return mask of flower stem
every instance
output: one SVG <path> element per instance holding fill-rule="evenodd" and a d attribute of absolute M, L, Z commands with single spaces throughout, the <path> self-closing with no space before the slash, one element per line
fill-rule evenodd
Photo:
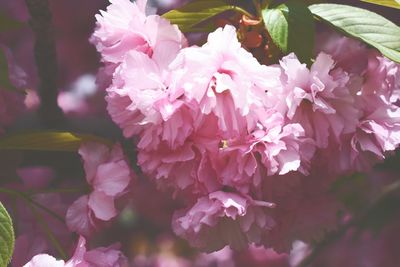
<path fill-rule="evenodd" d="M 65 223 L 64 218 L 33 199 L 27 194 L 23 192 L 21 192 L 14 190 L 6 188 L 0 187 L 0 193 L 3 193 L 15 196 L 20 198 L 24 200 L 29 203 L 30 203 L 39 208 L 43 210 L 52 216 L 56 219 L 63 223 Z"/>
<path fill-rule="evenodd" d="M 34 205 L 30 202 L 26 200 L 27 203 L 31 209 L 37 221 L 40 225 L 45 233 L 48 239 L 52 244 L 55 248 L 62 259 L 67 260 L 67 255 L 63 248 L 61 244 L 57 239 L 47 223 L 42 216 L 36 209 Z"/>

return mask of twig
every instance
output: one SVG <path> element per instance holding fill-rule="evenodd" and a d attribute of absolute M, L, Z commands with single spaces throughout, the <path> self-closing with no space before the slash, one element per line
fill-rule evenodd
<path fill-rule="evenodd" d="M 0 192 L 3 193 L 18 197 L 24 200 L 41 209 L 49 214 L 62 223 L 65 223 L 64 218 L 53 211 L 49 209 L 35 200 L 25 193 L 10 189 L 0 187 Z"/>
<path fill-rule="evenodd" d="M 62 112 L 57 103 L 58 88 L 57 85 L 57 64 L 56 47 L 53 32 L 52 17 L 49 5 L 48 0 L 25 0 L 31 17 L 30 24 L 35 35 L 35 41 L 34 50 L 37 69 L 40 81 L 39 87 L 38 89 L 41 101 L 41 105 L 39 109 L 39 115 L 45 126 L 51 128 L 57 128 L 63 121 L 64 117 Z"/>

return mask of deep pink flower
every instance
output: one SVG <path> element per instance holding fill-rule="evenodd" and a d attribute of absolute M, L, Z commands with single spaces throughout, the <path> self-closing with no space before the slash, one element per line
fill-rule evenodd
<path fill-rule="evenodd" d="M 80 155 L 82 156 L 87 181 L 91 186 L 92 190 L 89 195 L 84 195 L 74 202 L 68 210 L 66 217 L 67 223 L 70 230 L 77 232 L 88 237 L 97 228 L 100 223 L 108 221 L 115 217 L 118 213 L 114 202 L 125 193 L 130 182 L 133 177 L 132 173 L 119 143 L 111 149 L 105 145 L 97 143 L 89 142 L 83 144 L 79 150 Z"/>

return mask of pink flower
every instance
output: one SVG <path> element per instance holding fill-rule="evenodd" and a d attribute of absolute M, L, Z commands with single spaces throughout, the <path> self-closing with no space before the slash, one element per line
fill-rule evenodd
<path fill-rule="evenodd" d="M 156 15 L 146 16 L 144 12 L 146 1 L 140 1 L 133 3 L 127 0 L 115 0 L 108 8 L 108 12 L 103 12 L 103 17 L 98 16 L 99 26 L 93 36 L 92 41 L 97 44 L 98 51 L 102 54 L 104 60 L 121 64 L 115 71 L 112 85 L 107 88 L 107 95 L 108 111 L 112 118 L 124 131 L 125 137 L 130 137 L 134 134 L 138 134 L 146 124 L 159 122 L 161 118 L 155 103 L 165 97 L 168 86 L 169 72 L 167 68 L 171 61 L 174 60 L 180 49 L 187 45 L 186 40 L 177 27 L 172 25 L 166 20 Z M 109 75 L 102 71 L 99 76 Z"/>
<path fill-rule="evenodd" d="M 362 93 L 368 95 L 379 95 L 379 97 L 388 102 L 395 103 L 397 102 L 399 97 L 400 91 L 400 64 L 393 62 L 373 50 L 368 53 L 368 67 L 364 75 L 365 79 L 362 90 Z"/>
<path fill-rule="evenodd" d="M 94 249 L 85 253 L 84 259 L 88 264 L 88 266 L 93 267 L 128 267 L 128 260 L 119 249 L 119 244 L 115 244 L 108 247 L 102 247 Z"/>
<path fill-rule="evenodd" d="M 185 97 L 187 103 L 194 101 L 198 106 L 192 108 L 197 108 L 206 115 L 211 113 L 218 117 L 218 124 L 220 131 L 238 134 L 242 126 L 252 127 L 258 119 L 257 112 L 264 107 L 266 89 L 278 85 L 278 81 L 274 78 L 280 73 L 278 68 L 269 67 L 259 64 L 251 54 L 241 47 L 236 35 L 236 29 L 232 26 L 228 25 L 209 34 L 207 43 L 200 47 L 191 47 L 182 50 L 171 66 L 176 81 L 172 84 L 171 94 L 174 98 Z"/>
<path fill-rule="evenodd" d="M 25 264 L 24 267 L 65 267 L 65 262 L 62 260 L 57 260 L 53 257 L 46 254 L 40 254 L 35 256 L 34 256 L 31 261 Z"/>
<path fill-rule="evenodd" d="M 84 261 L 83 257 L 86 251 L 86 246 L 85 248 L 86 240 L 82 237 L 80 237 L 75 252 L 73 256 L 66 264 L 64 260 L 57 260 L 53 257 L 49 255 L 45 254 L 41 254 L 34 256 L 30 262 L 26 263 L 23 267 L 54 267 L 52 266 L 61 267 L 89 267 L 89 265 Z"/>
<path fill-rule="evenodd" d="M 189 210 L 180 210 L 175 213 L 173 221 L 173 229 L 176 234 L 186 239 L 194 246 L 202 250 L 210 252 L 221 249 L 227 245 L 234 249 L 241 249 L 247 247 L 248 243 L 260 243 L 263 236 L 268 234 L 269 230 L 274 226 L 274 222 L 264 209 L 271 209 L 275 205 L 265 202 L 252 200 L 251 198 L 232 193 L 218 191 L 199 199 Z"/>
<path fill-rule="evenodd" d="M 33 257 L 31 261 L 25 264 L 24 267 L 128 267 L 128 263 L 126 257 L 119 251 L 115 249 L 119 246 L 115 245 L 106 248 L 102 247 L 89 251 L 87 251 L 86 246 L 86 240 L 81 236 L 79 240 L 73 256 L 69 261 L 65 262 L 62 260 L 57 260 L 53 257 L 46 254 L 40 254 Z"/>
<path fill-rule="evenodd" d="M 115 207 L 115 201 L 125 193 L 133 175 L 121 148 L 119 144 L 115 145 L 112 149 L 102 144 L 88 142 L 83 144 L 79 150 L 79 152 L 83 160 L 84 167 L 86 174 L 86 179 L 92 188 L 92 192 L 88 195 L 84 195 L 74 202 L 68 210 L 66 217 L 68 227 L 72 231 L 88 236 L 98 227 L 99 223 L 108 221 L 115 217 L 118 213 Z"/>
<path fill-rule="evenodd" d="M 159 116 L 159 120 L 153 120 L 153 125 L 146 126 L 140 136 L 138 161 L 144 172 L 156 179 L 160 187 L 171 187 L 178 191 L 186 191 L 197 197 L 220 189 L 224 186 L 232 187 L 244 194 L 261 182 L 261 173 L 273 174 L 299 170 L 307 172 L 306 168 L 314 150 L 311 144 L 310 149 L 301 152 L 304 132 L 300 124 L 285 125 L 285 121 L 279 113 L 267 107 L 265 90 L 279 85 L 279 68 L 260 65 L 252 55 L 241 47 L 237 39 L 235 27 L 227 26 L 210 34 L 207 43 L 201 47 L 190 47 L 182 50 L 170 66 L 171 73 L 170 86 L 162 92 L 162 96 L 154 99 L 157 101 L 152 111 Z M 148 120 L 154 117 L 149 115 L 141 118 L 141 121 Z M 229 46 L 222 45 L 221 40 L 229 40 Z"/>
<path fill-rule="evenodd" d="M 351 150 L 349 163 L 356 167 L 355 169 L 361 171 L 367 170 L 376 162 L 385 158 L 386 152 L 394 151 L 400 143 L 400 109 L 398 104 L 400 89 L 400 65 L 390 61 L 380 55 L 374 51 L 370 51 L 368 59 L 368 68 L 364 76 L 365 81 L 360 92 L 357 96 L 357 104 L 362 113 L 356 132 L 351 138 Z"/>
<path fill-rule="evenodd" d="M 134 51 L 132 51 L 126 55 L 126 58 L 116 70 L 114 74 L 113 84 L 107 90 L 108 94 L 106 98 L 108 105 L 108 111 L 114 122 L 118 124 L 124 131 L 125 137 L 132 137 L 132 135 L 140 133 L 147 124 L 156 124 L 161 122 L 162 117 L 157 107 L 157 103 L 167 96 L 168 78 L 169 72 L 164 69 L 160 64 L 166 64 L 163 58 L 156 54 L 151 59 L 148 55 Z"/>
<path fill-rule="evenodd" d="M 169 52 L 164 54 L 174 56 L 174 52 L 178 51 L 182 45 L 186 45 L 186 41 L 184 37 L 176 26 L 172 26 L 167 20 L 157 15 L 146 16 L 145 12 L 146 0 L 140 0 L 134 3 L 128 0 L 110 0 L 111 4 L 108 6 L 107 11 L 100 11 L 101 15 L 96 15 L 97 23 L 97 27 L 90 41 L 95 44 L 97 49 L 102 55 L 104 62 L 121 63 L 128 52 L 134 50 L 151 56 L 158 51 L 164 50 Z"/>
<path fill-rule="evenodd" d="M 323 32 L 317 34 L 317 38 L 315 44 L 316 47 L 315 50 L 318 54 L 322 52 L 331 56 L 335 62 L 335 66 L 342 69 L 350 75 L 359 76 L 363 74 L 368 64 L 368 52 L 369 50 L 365 44 L 355 39 L 349 38 L 329 29 L 324 28 Z"/>
<path fill-rule="evenodd" d="M 339 143 L 341 135 L 354 132 L 358 122 L 359 112 L 354 105 L 355 100 L 348 86 L 349 76 L 340 69 L 334 67 L 334 62 L 330 56 L 324 53 L 320 53 L 309 70 L 305 64 L 301 64 L 294 54 L 284 57 L 281 61 L 282 74 L 281 78 L 282 84 L 281 88 L 276 88 L 266 93 L 269 95 L 270 102 L 276 109 L 286 116 L 289 121 L 299 123 L 303 126 L 306 136 L 312 138 L 319 148 L 326 148 L 331 140 Z"/>

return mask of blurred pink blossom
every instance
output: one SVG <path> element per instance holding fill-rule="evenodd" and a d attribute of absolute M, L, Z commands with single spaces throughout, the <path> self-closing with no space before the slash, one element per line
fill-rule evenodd
<path fill-rule="evenodd" d="M 130 168 L 119 144 L 114 145 L 112 149 L 103 144 L 91 142 L 86 142 L 80 147 L 79 152 L 82 158 L 88 184 L 92 186 L 90 194 L 82 196 L 73 203 L 68 210 L 66 217 L 67 225 L 70 230 L 89 237 L 99 226 L 103 222 L 107 222 L 116 216 L 118 212 L 115 206 L 115 201 L 129 190 L 128 185 L 134 177 L 134 175 Z"/>

